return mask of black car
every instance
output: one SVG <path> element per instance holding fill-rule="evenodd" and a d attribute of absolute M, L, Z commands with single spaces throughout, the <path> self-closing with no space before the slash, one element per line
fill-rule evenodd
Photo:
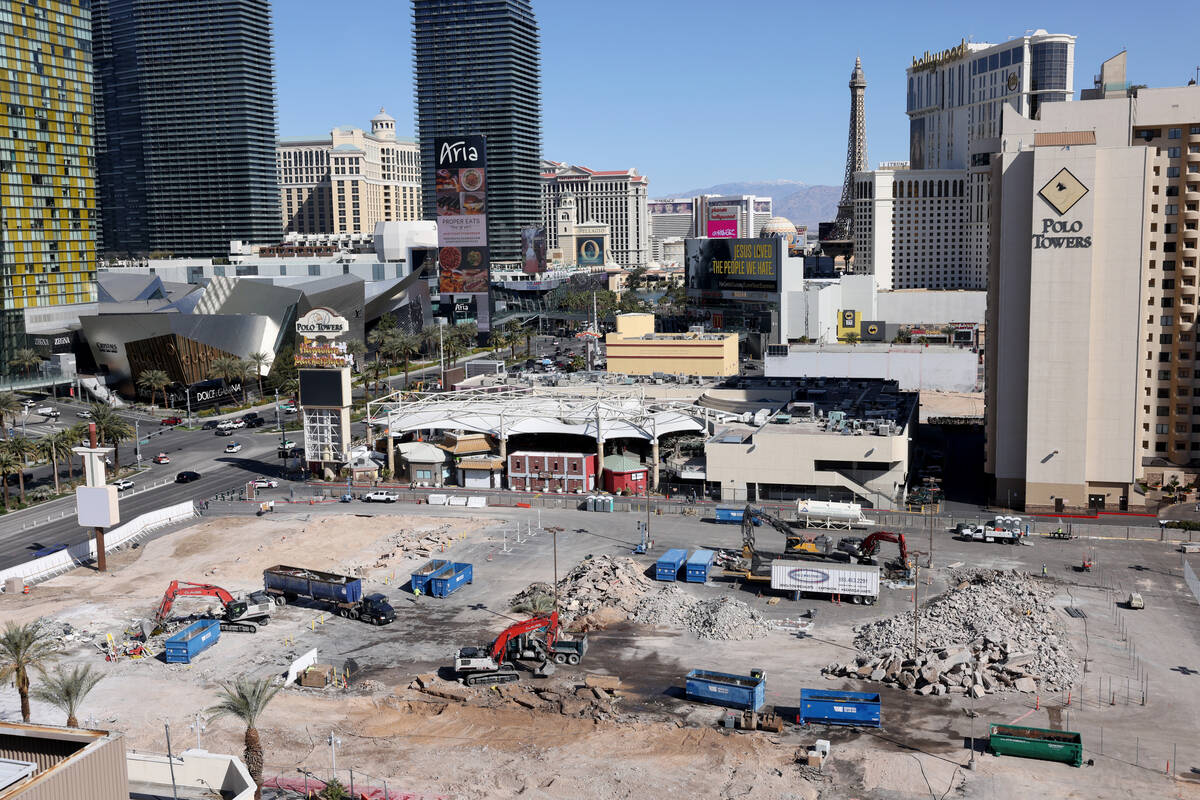
<path fill-rule="evenodd" d="M 242 420 L 249 424 L 253 420 L 260 418 L 258 412 L 250 412 L 242 416 Z"/>
<path fill-rule="evenodd" d="M 249 419 L 245 419 L 247 429 L 248 428 L 257 428 L 261 427 L 265 424 L 265 420 L 260 417 L 255 416 L 255 417 Z"/>
<path fill-rule="evenodd" d="M 205 422 L 202 426 L 202 430 L 212 430 L 216 428 L 218 424 L 216 420 L 211 420 Z"/>
<path fill-rule="evenodd" d="M 182 471 L 177 474 L 175 481 L 177 483 L 189 483 L 200 479 L 201 477 L 200 473 L 193 471 Z"/>

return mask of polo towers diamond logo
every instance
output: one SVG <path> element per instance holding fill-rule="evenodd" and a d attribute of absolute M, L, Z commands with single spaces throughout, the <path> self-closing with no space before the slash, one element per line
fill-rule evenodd
<path fill-rule="evenodd" d="M 1062 168 L 1049 182 L 1042 187 L 1038 194 L 1061 216 L 1071 209 L 1089 191 L 1067 168 Z"/>

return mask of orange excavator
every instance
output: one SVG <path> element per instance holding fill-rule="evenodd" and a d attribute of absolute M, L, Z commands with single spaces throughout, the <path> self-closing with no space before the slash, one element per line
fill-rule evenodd
<path fill-rule="evenodd" d="M 255 592 L 245 596 L 235 597 L 228 591 L 218 586 L 173 580 L 169 585 L 155 613 L 152 626 L 160 629 L 169 617 L 176 599 L 185 596 L 213 597 L 219 601 L 222 607 L 221 629 L 248 632 L 255 632 L 258 626 L 267 624 L 275 607 L 273 599 L 264 592 Z"/>
<path fill-rule="evenodd" d="M 861 564 L 874 564 L 881 542 L 897 543 L 899 551 L 898 570 L 903 572 L 907 578 L 911 575 L 912 567 L 905 537 L 902 533 L 880 530 L 872 533 L 862 540 L 857 537 L 845 537 L 838 542 L 838 550 L 846 553 Z"/>
<path fill-rule="evenodd" d="M 460 648 L 455 659 L 455 672 L 463 677 L 465 685 L 493 685 L 514 682 L 520 678 L 515 663 L 517 659 L 538 659 L 541 663 L 535 674 L 548 676 L 553 670 L 549 663 L 577 665 L 586 653 L 589 642 L 585 634 L 579 641 L 562 638 L 557 611 L 518 622 L 503 630 L 490 646 Z"/>

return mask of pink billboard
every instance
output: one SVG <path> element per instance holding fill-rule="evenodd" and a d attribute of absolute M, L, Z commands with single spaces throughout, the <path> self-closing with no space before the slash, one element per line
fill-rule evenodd
<path fill-rule="evenodd" d="M 710 238 L 737 238 L 738 234 L 738 224 L 736 219 L 730 220 L 710 219 L 707 223 L 707 236 Z"/>

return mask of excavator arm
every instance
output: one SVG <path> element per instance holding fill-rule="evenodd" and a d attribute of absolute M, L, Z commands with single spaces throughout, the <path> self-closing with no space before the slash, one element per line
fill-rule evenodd
<path fill-rule="evenodd" d="M 878 552 L 881 542 L 892 542 L 898 545 L 900 560 L 905 566 L 909 564 L 909 556 L 905 536 L 901 533 L 881 530 L 871 533 L 863 542 L 859 549 L 859 557 L 865 559 L 871 558 Z"/>
<path fill-rule="evenodd" d="M 756 555 L 754 529 L 756 525 L 764 522 L 772 527 L 784 537 L 785 545 L 784 550 L 785 554 L 804 553 L 811 553 L 819 555 L 829 555 L 833 543 L 825 536 L 809 537 L 797 532 L 789 523 L 753 505 L 747 505 L 743 513 L 742 527 L 743 543 L 743 558 L 753 560 Z"/>
<path fill-rule="evenodd" d="M 548 647 L 553 644 L 559 634 L 559 622 L 556 610 L 548 615 L 541 615 L 513 624 L 500 633 L 492 645 L 489 655 L 496 664 L 500 664 L 506 661 L 510 643 L 514 640 L 534 632 L 545 630 L 545 643 Z"/>
<path fill-rule="evenodd" d="M 157 609 L 155 620 L 160 623 L 169 616 L 175 599 L 182 596 L 205 596 L 217 598 L 221 603 L 226 608 L 235 602 L 231 594 L 223 588 L 213 585 L 192 583 L 188 582 L 172 581 L 169 586 Z"/>

